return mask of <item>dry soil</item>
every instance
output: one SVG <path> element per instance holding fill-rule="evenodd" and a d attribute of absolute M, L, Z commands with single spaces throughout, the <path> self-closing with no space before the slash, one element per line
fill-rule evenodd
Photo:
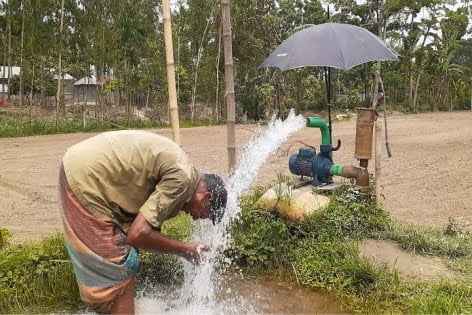
<path fill-rule="evenodd" d="M 385 208 L 398 220 L 437 226 L 447 224 L 450 217 L 454 218 L 461 227 L 472 229 L 472 112 L 454 112 L 450 113 L 433 113 L 410 115 L 395 115 L 389 119 L 389 135 L 394 157 L 389 159 L 383 151 L 381 184 Z M 15 241 L 35 240 L 61 229 L 61 223 L 56 194 L 58 171 L 62 156 L 69 146 L 94 135 L 89 133 L 55 135 L 0 139 L 0 227 L 12 230 Z M 183 148 L 202 171 L 215 171 L 227 176 L 226 126 L 213 126 L 182 129 Z M 300 147 L 299 141 L 318 146 L 320 142 L 320 131 L 312 128 L 305 128 L 289 139 L 267 162 L 261 170 L 258 182 L 266 184 L 275 179 L 277 171 L 288 174 L 288 157 Z M 342 148 L 334 154 L 334 161 L 339 165 L 358 164 L 353 157 L 355 129 L 356 122 L 353 120 L 334 123 L 334 140 L 342 139 Z M 240 150 L 256 130 L 257 126 L 239 125 L 237 129 L 237 145 Z M 171 131 L 161 129 L 154 132 L 171 137 Z"/>

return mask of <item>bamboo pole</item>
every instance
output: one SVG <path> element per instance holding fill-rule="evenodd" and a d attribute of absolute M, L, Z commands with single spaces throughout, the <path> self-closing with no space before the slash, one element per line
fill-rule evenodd
<path fill-rule="evenodd" d="M 221 0 L 222 9 L 223 31 L 224 47 L 225 69 L 225 82 L 226 90 L 225 95 L 227 107 L 227 140 L 228 162 L 228 171 L 230 172 L 233 170 L 236 163 L 235 125 L 235 105 L 234 86 L 233 67 L 232 44 L 231 18 L 230 13 L 230 0 Z"/>
<path fill-rule="evenodd" d="M 382 126 L 376 117 L 374 122 L 375 138 L 375 180 L 375 186 L 376 204 L 380 206 L 381 204 L 380 198 L 381 194 L 381 188 L 380 184 L 381 180 L 381 153 L 382 131 Z M 379 100 L 378 88 L 381 81 L 380 71 L 381 67 L 381 61 L 377 62 L 378 68 L 374 73 L 375 77 L 374 85 L 373 102 L 373 108 L 376 114 Z M 381 40 L 385 40 L 385 25 L 386 21 L 384 15 L 385 11 L 379 8 L 377 12 L 378 33 Z"/>
<path fill-rule="evenodd" d="M 62 54 L 63 28 L 64 6 L 64 0 L 61 0 L 61 8 L 60 29 L 60 38 L 59 47 L 58 68 L 58 79 L 57 84 L 56 105 L 56 128 L 58 128 L 59 109 L 61 104 L 61 98 L 62 66 Z"/>
<path fill-rule="evenodd" d="M 171 21 L 170 7 L 169 0 L 163 0 L 162 3 L 163 19 L 166 56 L 167 75 L 168 83 L 169 105 L 169 110 L 172 129 L 173 135 L 173 140 L 179 145 L 181 145 L 179 125 L 179 118 L 177 102 L 176 86 L 175 77 L 175 68 L 173 52 Z"/>

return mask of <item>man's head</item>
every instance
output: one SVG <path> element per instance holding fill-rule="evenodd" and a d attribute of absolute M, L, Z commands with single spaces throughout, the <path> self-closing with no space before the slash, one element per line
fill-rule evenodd
<path fill-rule="evenodd" d="M 199 219 L 210 218 L 214 224 L 220 222 L 224 214 L 224 211 L 226 207 L 227 197 L 227 191 L 224 182 L 219 175 L 206 173 L 202 177 L 190 201 L 185 210 L 190 213 L 194 220 Z"/>

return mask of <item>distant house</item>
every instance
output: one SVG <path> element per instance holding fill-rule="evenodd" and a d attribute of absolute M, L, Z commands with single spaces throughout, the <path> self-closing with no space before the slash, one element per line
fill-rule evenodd
<path fill-rule="evenodd" d="M 64 72 L 62 80 L 63 80 L 64 95 L 67 100 L 72 99 L 73 95 L 74 87 L 74 78 L 70 75 Z M 0 93 L 8 93 L 9 89 L 8 84 L 9 71 L 8 67 L 4 67 L 0 65 Z M 18 76 L 21 72 L 21 68 L 14 65 L 11 69 L 11 77 Z M 53 72 L 55 72 L 54 68 L 49 70 L 53 77 L 54 81 L 58 80 L 58 75 Z"/>
<path fill-rule="evenodd" d="M 13 77 L 20 74 L 21 70 L 21 68 L 16 66 L 12 66 L 11 68 L 11 72 L 10 73 L 9 71 L 9 67 L 0 65 L 0 93 L 8 93 L 9 89 L 8 82 L 9 74 L 11 73 L 11 77 Z"/>
<path fill-rule="evenodd" d="M 84 77 L 74 82 L 73 90 L 74 98 L 74 102 L 95 102 L 97 99 L 97 94 L 99 87 L 102 84 L 96 80 L 95 75 L 90 77 Z"/>
<path fill-rule="evenodd" d="M 74 84 L 75 78 L 70 75 L 66 73 L 63 73 L 62 78 L 63 93 L 64 95 L 65 100 L 71 101 L 73 98 L 74 88 Z M 54 81 L 58 80 L 59 76 L 58 75 L 54 73 L 53 76 Z M 53 69 L 51 69 L 51 72 L 53 72 Z"/>

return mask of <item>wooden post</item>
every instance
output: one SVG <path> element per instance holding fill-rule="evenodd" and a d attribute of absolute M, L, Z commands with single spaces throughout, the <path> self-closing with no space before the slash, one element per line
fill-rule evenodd
<path fill-rule="evenodd" d="M 173 135 L 173 140 L 179 145 L 181 145 L 179 125 L 179 118 L 177 102 L 176 86 L 175 77 L 175 68 L 173 52 L 172 34 L 171 25 L 171 18 L 169 0 L 163 0 L 162 3 L 163 19 L 166 56 L 167 75 L 168 83 L 169 105 L 169 110 L 172 129 Z"/>
<path fill-rule="evenodd" d="M 380 206 L 380 189 L 381 167 L 381 157 L 382 127 L 381 123 L 376 118 L 374 122 L 375 138 L 375 154 L 374 152 L 375 158 L 375 187 L 376 203 Z M 372 107 L 376 112 L 378 105 L 379 98 L 378 91 L 378 86 L 380 82 L 380 71 L 376 69 L 375 74 L 374 86 L 373 97 L 373 102 Z"/>
<path fill-rule="evenodd" d="M 234 169 L 236 162 L 235 126 L 235 105 L 234 86 L 233 67 L 232 44 L 231 15 L 230 17 L 230 0 L 221 0 L 222 10 L 223 31 L 225 66 L 225 83 L 226 89 L 225 94 L 227 109 L 227 139 L 228 161 L 228 171 L 230 172 Z"/>

